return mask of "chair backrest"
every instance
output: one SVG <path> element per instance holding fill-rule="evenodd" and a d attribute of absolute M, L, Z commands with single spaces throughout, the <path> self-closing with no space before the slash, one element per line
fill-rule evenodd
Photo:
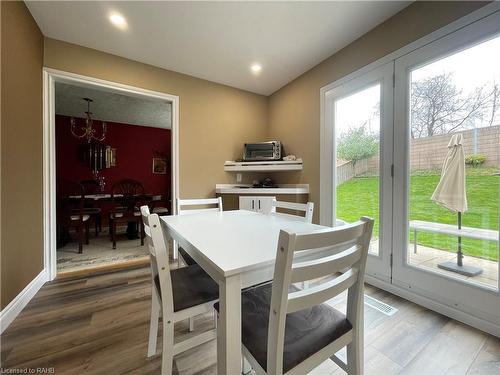
<path fill-rule="evenodd" d="M 373 226 L 373 219 L 363 217 L 358 222 L 340 227 L 309 233 L 290 233 L 282 229 L 279 236 L 276 261 L 272 288 L 271 307 L 272 313 L 269 319 L 267 365 L 268 373 L 282 373 L 286 315 L 291 313 L 318 305 L 336 296 L 348 289 L 347 318 L 355 329 L 358 324 L 362 324 L 363 294 L 363 287 L 365 267 Z M 288 292 L 291 284 L 323 277 L 324 282 L 303 290 Z M 308 252 L 316 253 L 321 252 L 324 256 L 314 256 L 312 260 L 303 260 L 297 259 L 294 263 L 294 256 L 296 252 L 300 252 L 301 256 L 306 256 Z M 338 274 L 342 274 L 334 278 L 326 278 Z"/>
<path fill-rule="evenodd" d="M 296 217 L 298 215 L 293 215 L 289 213 L 277 212 L 277 209 L 283 209 L 289 211 L 296 211 L 305 212 L 303 217 L 305 222 L 312 223 L 313 213 L 314 207 L 314 203 L 310 202 L 304 203 L 306 204 L 300 203 L 288 202 L 282 201 L 278 201 L 274 199 L 271 204 L 271 214 L 277 215 L 288 216 L 292 216 Z"/>
<path fill-rule="evenodd" d="M 131 179 L 122 179 L 112 185 L 111 189 L 111 193 L 112 197 L 117 194 L 127 197 L 138 195 L 144 195 L 145 191 L 143 185 L 139 181 Z"/>
<path fill-rule="evenodd" d="M 70 216 L 79 215 L 82 221 L 85 201 L 85 192 L 84 188 L 80 183 L 68 180 L 61 180 L 58 186 L 58 193 L 57 212 L 58 220 L 61 222 L 71 221 Z"/>
<path fill-rule="evenodd" d="M 212 211 L 217 212 L 223 212 L 222 199 L 223 198 L 219 197 L 218 198 L 198 199 L 177 199 L 176 202 L 177 215 L 185 215 L 203 213 Z M 215 205 L 216 207 L 199 207 L 202 206 L 208 206 L 210 205 Z M 186 209 L 185 207 L 189 207 L 198 206 L 198 208 L 190 208 Z"/>
<path fill-rule="evenodd" d="M 144 228 L 144 232 L 150 255 L 150 262 L 152 277 L 152 282 L 153 288 L 160 298 L 165 319 L 173 314 L 173 295 L 168 254 L 168 251 L 163 234 L 159 217 L 157 214 L 150 214 L 149 207 L 145 205 L 140 207 Z M 156 278 L 159 283 L 159 289 L 155 280 Z"/>
<path fill-rule="evenodd" d="M 129 210 L 135 210 L 136 208 L 144 199 L 145 190 L 142 184 L 138 181 L 131 179 L 123 179 L 113 184 L 111 188 L 111 198 L 113 202 L 117 203 L 121 206 L 125 206 Z"/>

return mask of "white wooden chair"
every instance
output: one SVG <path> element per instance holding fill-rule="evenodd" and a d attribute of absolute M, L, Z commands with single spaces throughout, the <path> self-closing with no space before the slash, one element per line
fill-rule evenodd
<path fill-rule="evenodd" d="M 329 230 L 302 234 L 290 233 L 284 230 L 280 231 L 273 282 L 247 290 L 242 293 L 242 349 L 244 357 L 249 361 L 257 374 L 306 374 L 326 360 L 330 358 L 349 374 L 358 375 L 363 374 L 363 286 L 366 260 L 373 227 L 373 219 L 363 218 L 358 222 Z M 347 313 L 345 315 L 324 302 L 336 296 L 348 289 Z M 306 280 L 321 278 L 327 281 L 305 290 L 300 290 L 292 284 Z M 324 256 L 312 259 L 293 262 L 295 252 L 309 252 L 321 252 Z M 347 363 L 333 355 L 347 345 Z M 342 274 L 334 278 L 325 277 Z"/>
<path fill-rule="evenodd" d="M 276 208 L 277 209 L 283 209 L 287 210 L 305 212 L 303 217 L 305 222 L 312 223 L 314 206 L 314 203 L 310 202 L 306 203 L 307 204 L 281 201 L 274 199 L 272 202 L 271 214 L 274 215 L 291 216 L 295 217 L 299 216 L 286 213 L 277 212 Z"/>
<path fill-rule="evenodd" d="M 223 212 L 222 199 L 223 198 L 219 197 L 218 198 L 198 199 L 176 199 L 176 205 L 177 215 L 187 215 L 204 213 L 213 211 L 218 212 Z M 174 259 L 178 257 L 178 265 L 180 268 L 183 264 L 186 265 L 192 265 L 196 263 L 187 253 L 184 249 L 178 247 L 177 243 L 174 242 Z M 215 207 L 206 207 L 200 208 L 199 206 L 212 206 L 215 205 Z M 188 207 L 192 207 L 197 206 L 199 208 L 185 208 Z"/>
<path fill-rule="evenodd" d="M 208 312 L 213 311 L 213 306 L 218 298 L 218 285 L 203 271 L 199 265 L 195 265 L 170 271 L 167 249 L 161 227 L 159 218 L 157 214 L 150 214 L 148 206 L 142 206 L 141 211 L 145 233 L 150 253 L 152 276 L 152 301 L 148 351 L 148 357 L 153 356 L 156 352 L 159 317 L 161 312 L 163 320 L 162 375 L 171 375 L 174 355 L 216 338 L 216 328 L 174 344 L 174 323 Z"/>

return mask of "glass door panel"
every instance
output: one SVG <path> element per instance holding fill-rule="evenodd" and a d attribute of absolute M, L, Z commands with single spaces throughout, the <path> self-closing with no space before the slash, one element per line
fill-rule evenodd
<path fill-rule="evenodd" d="M 351 80 L 333 91 L 334 163 L 334 215 L 337 223 L 354 222 L 365 216 L 373 217 L 375 223 L 367 267 L 368 274 L 389 281 L 390 273 L 392 190 L 392 182 L 390 174 L 390 168 L 392 161 L 392 115 L 393 89 L 392 84 L 393 62 Z"/>
<path fill-rule="evenodd" d="M 467 27 L 412 52 L 396 60 L 394 158 L 395 162 L 393 244 L 394 265 L 392 271 L 393 283 L 429 298 L 495 324 L 500 324 L 499 265 L 500 137 L 500 39 L 498 21 L 485 21 L 481 27 Z"/>
<path fill-rule="evenodd" d="M 476 284 L 498 288 L 498 220 L 500 169 L 500 68 L 496 62 L 500 60 L 500 36 L 425 65 L 410 69 L 409 76 L 410 98 L 409 116 L 410 134 L 409 171 L 409 248 L 406 261 L 410 265 Z M 447 176 L 453 177 L 453 184 L 437 197 L 433 195 L 442 177 L 447 184 Z M 461 144 L 452 148 L 448 147 L 452 138 L 461 137 Z M 446 157 L 455 148 L 459 151 L 455 155 L 456 162 Z M 447 170 L 443 168 L 446 160 L 450 161 Z M 460 236 L 459 224 L 464 235 Z M 456 187 L 461 184 L 465 189 Z"/>
<path fill-rule="evenodd" d="M 348 222 L 355 222 L 363 215 L 372 217 L 375 221 L 372 240 L 369 251 L 372 255 L 379 255 L 379 232 L 380 216 L 379 211 L 380 175 L 379 171 L 380 159 L 380 111 L 381 83 L 377 83 L 345 97 L 338 99 L 335 103 L 336 149 L 336 174 L 337 196 L 336 214 L 337 220 Z"/>

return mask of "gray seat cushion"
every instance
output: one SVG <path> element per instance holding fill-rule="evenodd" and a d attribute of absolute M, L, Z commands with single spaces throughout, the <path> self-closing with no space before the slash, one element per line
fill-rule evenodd
<path fill-rule="evenodd" d="M 208 302 L 213 301 L 218 299 L 218 285 L 197 263 L 195 265 L 172 270 L 171 274 L 173 293 L 174 312 L 179 311 Z M 157 275 L 154 280 L 155 283 L 158 290 L 161 290 L 159 280 L 159 276 Z"/>
<path fill-rule="evenodd" d="M 283 371 L 288 371 L 350 330 L 352 326 L 343 313 L 326 304 L 323 304 L 292 313 L 287 315 L 284 346 Z M 243 343 L 263 369 L 267 371 L 267 345 L 272 283 L 268 283 L 254 288 L 248 289 L 242 293 L 242 339 Z M 299 290 L 293 286 L 292 290 Z"/>
<path fill-rule="evenodd" d="M 178 250 L 182 257 L 186 265 L 189 266 L 197 264 L 195 260 L 182 248 L 178 247 L 180 248 Z"/>

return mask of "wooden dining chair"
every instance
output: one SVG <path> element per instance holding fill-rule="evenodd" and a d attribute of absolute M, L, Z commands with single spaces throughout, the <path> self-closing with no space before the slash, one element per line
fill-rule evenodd
<path fill-rule="evenodd" d="M 83 243 L 89 244 L 89 222 L 90 216 L 84 212 L 85 194 L 83 186 L 75 181 L 64 180 L 59 183 L 59 197 L 57 205 L 57 222 L 61 232 L 75 227 L 78 237 L 78 253 L 83 253 Z"/>
<path fill-rule="evenodd" d="M 161 375 L 171 375 L 173 365 L 173 356 L 184 351 L 209 341 L 216 337 L 216 328 L 207 331 L 174 344 L 174 323 L 206 313 L 214 311 L 213 306 L 218 298 L 218 285 L 198 264 L 178 269 L 170 270 L 168 253 L 158 214 L 150 214 L 148 206 L 142 206 L 141 211 L 145 234 L 150 253 L 152 282 L 152 302 L 148 349 L 148 357 L 153 356 L 156 352 L 159 318 L 161 313 L 163 327 L 162 366 Z"/>
<path fill-rule="evenodd" d="M 209 212 L 223 212 L 222 197 L 217 198 L 199 199 L 177 199 L 176 202 L 177 215 L 188 215 L 204 213 Z M 197 263 L 194 260 L 185 250 L 181 248 L 174 242 L 174 259 L 178 257 L 178 266 L 180 267 L 184 264 L 189 266 Z M 208 206 L 215 206 L 216 207 L 205 207 Z"/>
<path fill-rule="evenodd" d="M 113 244 L 113 249 L 116 249 L 116 231 L 118 224 L 124 224 L 135 223 L 139 232 L 141 242 L 141 246 L 144 245 L 144 234 L 142 226 L 142 219 L 139 207 L 144 200 L 145 192 L 143 185 L 138 181 L 131 179 L 123 179 L 112 185 L 111 192 L 111 200 L 114 204 L 114 208 L 109 211 L 109 226 L 110 238 Z"/>
<path fill-rule="evenodd" d="M 84 212 L 90 216 L 90 219 L 94 221 L 95 231 L 95 236 L 97 237 L 99 232 L 102 231 L 102 211 L 100 207 L 96 207 L 95 202 L 91 200 L 85 199 Z M 87 179 L 85 180 L 81 180 L 80 183 L 84 188 L 85 194 L 86 195 L 98 194 L 100 191 L 100 187 L 99 182 L 93 179 Z"/>
<path fill-rule="evenodd" d="M 271 214 L 275 215 L 284 216 L 291 216 L 295 217 L 299 216 L 291 212 L 297 212 L 304 213 L 303 217 L 305 222 L 312 223 L 314 206 L 314 203 L 310 202 L 304 203 L 306 204 L 292 202 L 278 201 L 274 199 L 271 204 Z M 282 212 L 282 210 L 286 210 L 286 212 Z M 280 212 L 277 211 L 279 208 Z"/>
<path fill-rule="evenodd" d="M 309 233 L 292 233 L 282 230 L 279 236 L 273 282 L 247 290 L 242 293 L 242 349 L 244 357 L 249 361 L 257 374 L 306 374 L 326 360 L 330 358 L 350 375 L 361 375 L 363 371 L 363 288 L 366 260 L 373 227 L 373 219 L 361 218 L 359 222 L 328 230 Z M 347 311 L 345 315 L 325 302 L 341 293 L 347 289 Z M 300 290 L 292 284 L 306 280 L 321 278 L 324 282 L 305 290 Z M 311 260 L 294 260 L 295 252 L 305 255 L 319 251 L 325 255 L 320 257 L 316 256 Z M 334 354 L 347 345 L 347 364 Z"/>

